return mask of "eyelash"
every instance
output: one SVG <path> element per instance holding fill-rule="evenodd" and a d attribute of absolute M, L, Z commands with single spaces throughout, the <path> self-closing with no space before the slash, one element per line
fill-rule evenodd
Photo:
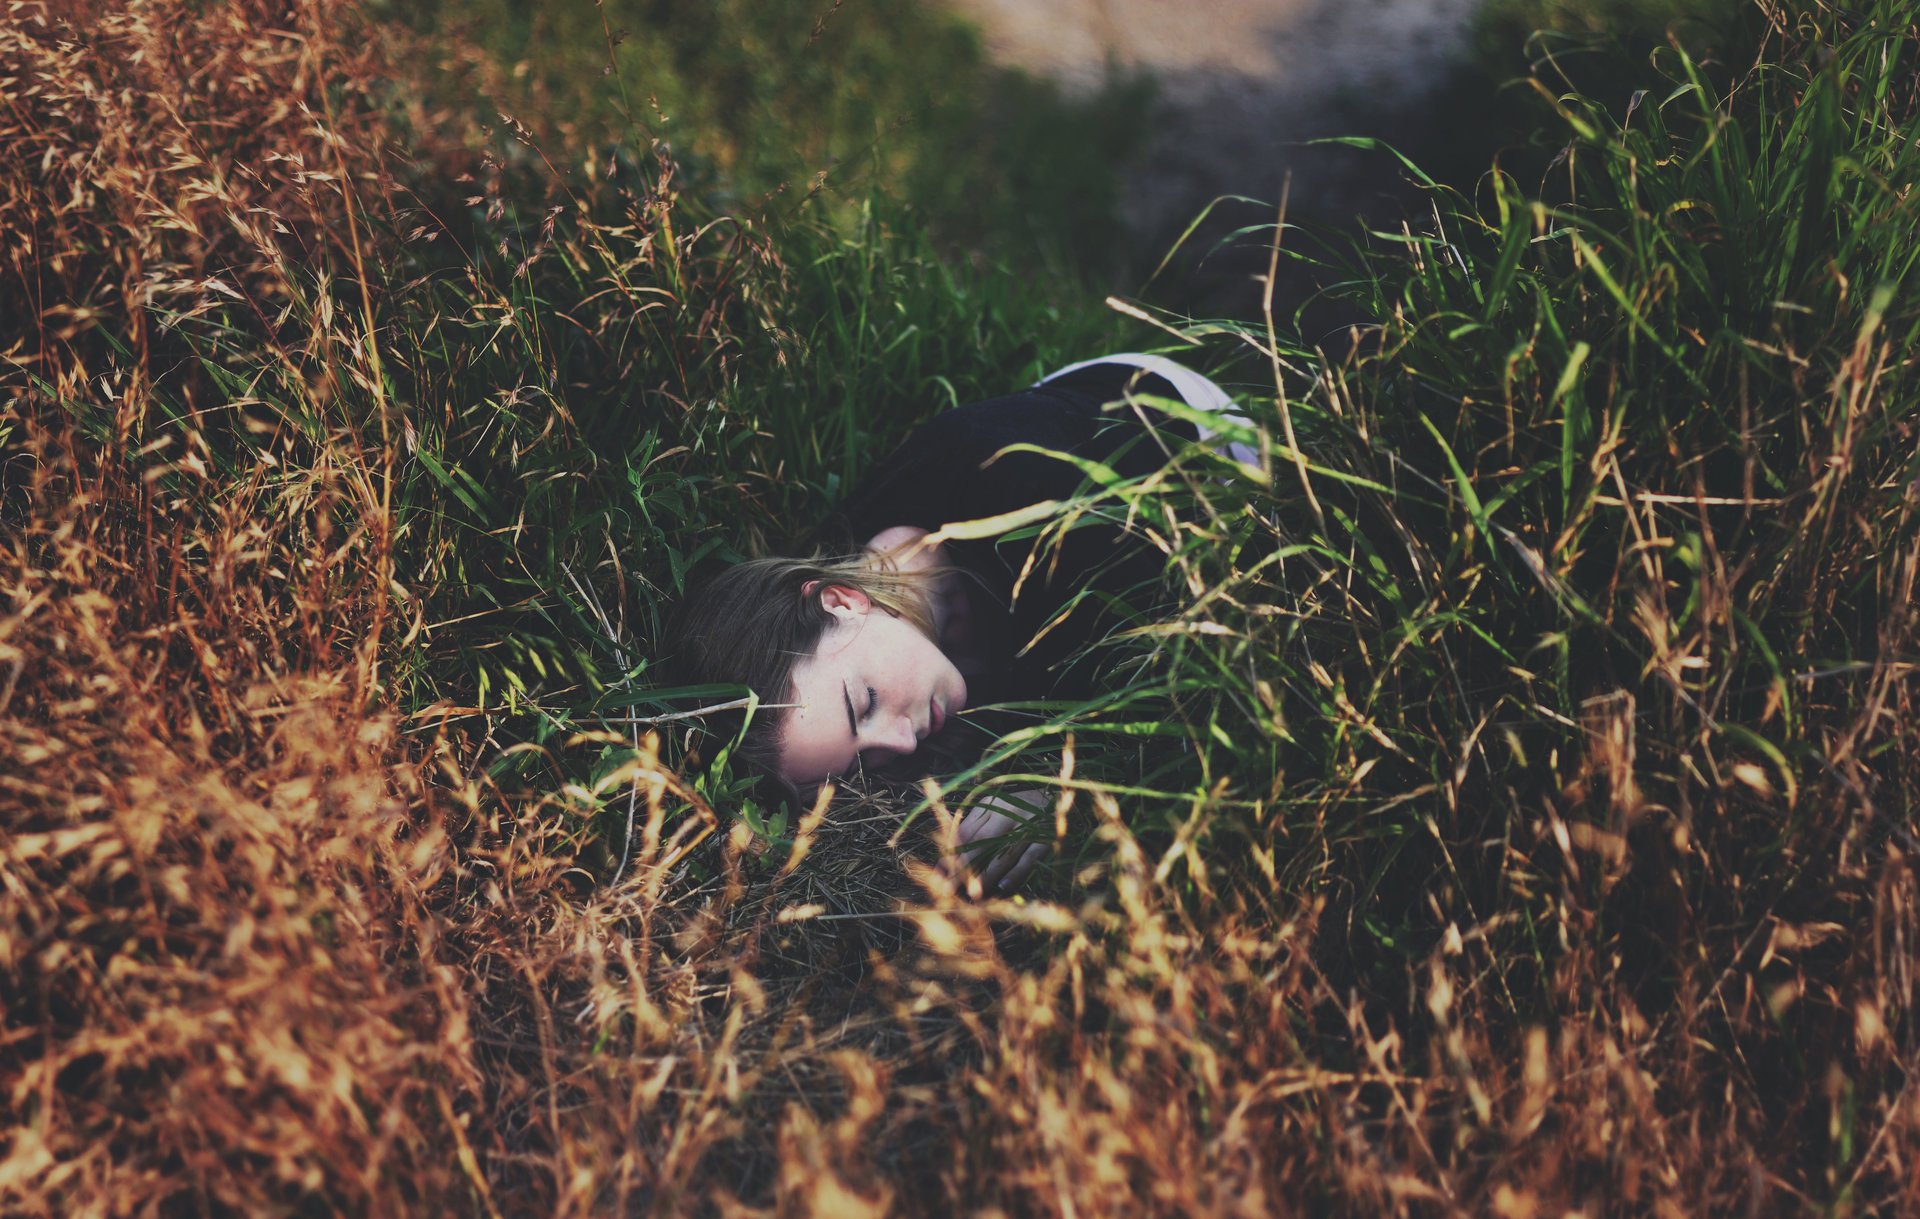
<path fill-rule="evenodd" d="M 868 699 L 865 709 L 861 712 L 859 719 L 864 720 L 870 717 L 877 702 L 877 693 L 872 686 L 865 687 Z M 865 751 L 856 752 L 854 763 L 856 769 L 864 774 L 867 764 Z"/>

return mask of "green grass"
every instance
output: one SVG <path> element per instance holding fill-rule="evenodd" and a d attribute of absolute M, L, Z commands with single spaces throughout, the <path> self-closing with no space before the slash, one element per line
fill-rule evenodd
<path fill-rule="evenodd" d="M 797 223 L 783 228 L 777 250 L 722 222 L 681 256 L 706 262 L 688 281 L 723 279 L 731 259 L 755 290 L 709 337 L 698 333 L 712 301 L 661 292 L 680 272 L 650 266 L 614 232 L 564 246 L 510 277 L 505 299 L 476 308 L 473 280 L 401 305 L 398 347 L 416 354 L 396 392 L 444 412 L 421 419 L 419 459 L 401 481 L 405 546 L 431 612 L 404 687 L 414 708 L 442 699 L 488 709 L 510 738 L 545 744 L 598 724 L 595 715 L 634 699 L 629 683 L 650 681 L 643 641 L 656 638 L 665 610 L 700 563 L 791 545 L 861 473 L 917 422 L 944 408 L 1030 381 L 1069 352 L 1112 342 L 1113 326 L 1095 311 L 1067 307 L 1006 279 L 946 266 L 925 238 L 902 233 L 871 211 L 854 227 Z M 588 301 L 614 294 L 652 304 L 640 317 L 612 316 L 592 335 L 569 323 Z M 544 754 L 524 751 L 511 764 L 557 781 Z M 580 591 L 598 588 L 604 622 Z M 437 347 L 428 330 L 466 338 Z"/>
<path fill-rule="evenodd" d="M 1448 921 L 1536 927 L 1558 916 L 1514 856 L 1484 851 L 1559 821 L 1693 843 L 1683 884 L 1711 888 L 1712 851 L 1747 852 L 1760 808 L 1834 798 L 1833 721 L 1894 661 L 1874 648 L 1900 548 L 1845 523 L 1859 513 L 1899 530 L 1902 517 L 1860 505 L 1901 478 L 1902 364 L 1862 364 L 1912 342 L 1907 205 L 1896 185 L 1912 177 L 1899 35 L 1868 28 L 1847 37 L 1823 69 L 1803 43 L 1750 71 L 1696 63 L 1681 43 L 1652 58 L 1623 106 L 1549 91 L 1559 166 L 1542 195 L 1498 171 L 1461 190 L 1433 184 L 1434 221 L 1370 240 L 1321 273 L 1373 326 L 1341 361 L 1241 322 L 1190 325 L 1193 359 L 1240 380 L 1276 454 L 1257 481 L 1209 460 L 1087 501 L 1178 541 L 1174 569 L 1190 605 L 1115 647 L 1122 690 L 1097 705 L 1039 708 L 1035 726 L 955 781 L 960 799 L 1057 775 L 1065 739 L 1077 741 L 1081 781 L 1125 797 L 1136 828 L 1177 836 L 1183 868 L 1201 888 L 1249 843 L 1289 886 L 1328 889 L 1349 913 L 1358 954 L 1392 969 Z M 530 263 L 522 249 L 394 302 L 395 394 L 440 409 L 421 416 L 421 457 L 402 481 L 403 537 L 436 608 L 404 674 L 413 707 L 439 699 L 486 708 L 496 737 L 542 747 L 504 754 L 495 772 L 548 784 L 617 764 L 617 747 L 567 762 L 564 743 L 610 709 L 686 706 L 647 693 L 646 641 L 693 566 L 786 543 L 917 420 L 1091 350 L 1144 342 L 1088 307 L 1047 301 L 1018 276 L 956 270 L 887 203 L 751 231 L 687 198 L 672 220 L 701 237 L 623 247 L 614 214 L 562 226 Z M 1549 953 L 1521 932 L 1496 970 L 1519 1018 L 1548 1002 Z M 1725 916 L 1736 922 L 1802 876 L 1776 847 Z M 745 283 L 723 326 L 687 284 L 723 282 L 737 265 Z M 1729 801 L 1748 812 L 1724 838 L 1695 823 L 1695 807 Z M 569 321 L 609 294 L 649 304 L 642 313 Z M 1606 733 L 1641 742 L 1627 772 L 1608 771 Z M 724 767 L 702 777 L 718 803 L 751 799 Z M 1287 452 L 1270 370 L 1278 368 L 1300 454 Z M 1442 876 L 1444 921 L 1420 904 Z"/>
<path fill-rule="evenodd" d="M 1121 650 L 1144 675 L 1122 699 L 1065 710 L 1005 763 L 1020 786 L 1057 772 L 1060 740 L 1077 739 L 1080 766 L 1125 796 L 1135 827 L 1161 826 L 1202 892 L 1246 871 L 1247 847 L 1273 862 L 1285 885 L 1327 890 L 1353 930 L 1352 952 L 1392 974 L 1425 953 L 1447 925 L 1503 927 L 1488 967 L 1516 1020 L 1552 1010 L 1555 949 L 1537 938 L 1578 902 L 1609 903 L 1581 933 L 1603 944 L 1637 943 L 1636 983 L 1670 999 L 1690 971 L 1681 926 L 1646 926 L 1626 895 L 1674 888 L 1700 921 L 1746 932 L 1784 905 L 1845 906 L 1818 862 L 1843 842 L 1904 832 L 1865 791 L 1905 791 L 1905 729 L 1871 724 L 1872 708 L 1907 658 L 1904 568 L 1914 543 L 1911 352 L 1920 329 L 1913 293 L 1914 45 L 1895 5 L 1842 25 L 1811 11 L 1791 37 L 1771 32 L 1752 71 L 1702 65 L 1674 44 L 1611 106 L 1573 93 L 1552 97 L 1559 168 L 1539 195 L 1498 170 L 1461 190 L 1431 183 L 1434 217 L 1321 266 L 1331 292 L 1371 319 L 1354 354 L 1332 359 L 1287 334 L 1225 321 L 1192 326 L 1192 358 L 1240 376 L 1274 449 L 1270 469 L 1251 479 L 1203 454 L 1170 476 L 1098 493 L 1148 533 L 1179 540 L 1172 567 L 1188 606 Z M 1572 842 L 1635 849 L 1563 895 L 1534 848 L 1571 828 Z M 1298 462 L 1285 448 L 1279 397 L 1254 380 L 1270 360 L 1300 442 Z M 1086 760 L 1102 741 L 1119 769 Z"/>
<path fill-rule="evenodd" d="M 440 30 L 490 53 L 484 68 L 464 66 L 458 76 L 485 94 L 476 102 L 482 121 L 492 123 L 501 108 L 585 163 L 575 168 L 590 175 L 612 147 L 643 148 L 656 139 L 672 149 L 685 185 L 716 210 L 765 220 L 827 216 L 854 223 L 876 192 L 907 205 L 949 254 L 963 249 L 1052 274 L 1115 271 L 1124 257 L 1114 208 L 1121 169 L 1140 140 L 1151 90 L 1141 81 L 1117 81 L 1085 98 L 1068 97 L 1049 82 L 989 64 L 976 32 L 953 15 L 913 0 L 876 0 L 846 5 L 800 0 L 733 0 L 688 5 L 642 0 L 541 4 L 520 0 L 386 0 L 379 5 L 430 36 Z"/>
<path fill-rule="evenodd" d="M 1914 351 L 1920 55 L 1911 6 L 1811 4 L 1736 20 L 1708 53 L 1678 36 L 1651 55 L 1601 57 L 1604 88 L 1542 66 L 1532 144 L 1550 170 L 1495 166 L 1425 183 L 1432 209 L 1359 240 L 1286 232 L 1278 257 L 1307 259 L 1346 313 L 1366 319 L 1349 340 L 1318 350 L 1288 319 L 1121 316 L 1072 275 L 1034 268 L 1085 265 L 1047 192 L 997 161 L 982 95 L 1005 84 L 949 24 L 904 7 L 396 5 L 420 31 L 472 30 L 493 55 L 463 60 L 529 115 L 493 141 L 443 138 L 409 177 L 408 157 L 294 184 L 320 200 L 291 237 L 250 228 L 236 174 L 134 198 L 226 210 L 137 231 L 161 289 L 66 333 L 16 326 L 7 477 L 33 483 L 9 629 L 50 657 L 99 643 L 141 721 L 143 754 L 100 730 L 85 738 L 111 777 L 200 749 L 237 810 L 303 808 L 314 825 L 344 825 L 327 858 L 368 860 L 327 916 L 274 923 L 418 999 L 483 1050 L 422 1081 L 402 1052 L 337 1124 L 343 1163 L 363 1162 L 379 1102 L 449 1169 L 426 1196 L 547 1210 L 780 1198 L 846 1183 L 933 1212 L 1088 1213 L 1144 1198 L 1170 1213 L 1223 1212 L 1256 1195 L 1344 1214 L 1910 1206 L 1916 1149 Z M 669 602 L 698 566 L 781 544 L 814 520 L 915 423 L 1100 350 L 1163 345 L 1239 390 L 1269 458 L 1257 472 L 1200 451 L 1074 504 L 1169 552 L 1168 594 L 1100 646 L 1110 689 L 1089 704 L 1032 706 L 1030 724 L 945 781 L 939 799 L 958 808 L 995 787 L 1072 797 L 1029 904 L 967 904 L 931 878 L 875 886 L 918 794 L 879 793 L 849 806 L 880 829 L 863 849 L 826 845 L 833 824 L 765 804 L 723 753 L 671 716 L 723 692 L 660 690 L 650 652 Z M 103 810 L 135 808 L 133 786 L 40 800 L 16 890 L 40 894 L 17 943 L 63 942 L 41 910 L 92 909 L 111 928 L 134 883 L 50 862 L 95 840 L 50 831 Z M 351 674 L 350 713 L 401 724 L 398 745 L 364 743 L 369 789 L 407 812 L 329 785 L 358 748 L 276 725 L 228 666 Z M 225 910 L 45 983 L 10 955 L 8 980 L 43 986 L 42 1017 L 140 1010 L 98 998 L 169 962 L 229 961 Z M 114 261 L 132 206 L 61 213 L 77 236 L 53 274 L 140 283 Z M 670 885 L 663 867 L 604 885 L 629 855 L 715 810 L 730 822 Z M 33 692 L 19 734 L 99 710 L 82 665 Z M 165 857 L 224 867 L 198 805 L 167 814 Z M 398 121 L 375 89 L 338 90 L 332 122 Z M 262 884 L 305 868 L 304 842 L 246 853 Z M 1059 132 L 1099 151 L 1098 115 L 1047 111 Z M 107 1114 L 165 1070 L 86 1093 Z M 834 929 L 902 922 L 891 948 Z M 49 978 L 89 952 L 32 957 Z"/>

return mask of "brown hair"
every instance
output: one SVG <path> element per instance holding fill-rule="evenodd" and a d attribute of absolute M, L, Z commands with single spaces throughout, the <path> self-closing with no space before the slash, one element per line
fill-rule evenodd
<path fill-rule="evenodd" d="M 736 754 L 778 779 L 779 753 L 787 721 L 793 669 L 800 660 L 812 654 L 833 617 L 820 598 L 831 585 L 858 589 L 882 608 L 913 623 L 930 638 L 935 637 L 922 573 L 903 573 L 869 551 L 854 555 L 757 559 L 722 570 L 689 593 L 679 604 L 665 632 L 666 672 L 676 685 L 713 683 L 744 686 L 760 700 Z M 737 733 L 746 711 L 708 717 L 707 727 L 727 740 Z"/>

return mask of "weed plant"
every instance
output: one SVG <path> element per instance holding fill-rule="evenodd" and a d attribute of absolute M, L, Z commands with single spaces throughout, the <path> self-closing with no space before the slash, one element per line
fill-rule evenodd
<path fill-rule="evenodd" d="M 1367 326 L 1326 352 L 1280 317 L 1207 323 L 1096 311 L 1070 285 L 953 263 L 889 200 L 772 220 L 650 138 L 569 145 L 534 121 L 488 132 L 430 62 L 498 70 L 479 47 L 339 0 L 94 3 L 19 6 L 0 22 L 0 339 L 7 399 L 0 421 L 0 1198 L 9 1212 L 1426 1214 L 1903 1213 L 1916 1210 L 1914 756 L 1912 189 L 1920 32 L 1902 6 L 1765 8 L 1739 58 L 1662 52 L 1619 105 L 1540 79 L 1564 154 L 1539 186 L 1493 170 L 1458 190 L 1430 182 L 1431 211 L 1316 264 Z M 674 716 L 721 691 L 659 691 L 648 672 L 661 607 L 694 565 L 786 539 L 923 416 L 1099 350 L 1161 340 L 1242 387 L 1260 469 L 1191 451 L 1140 483 L 1097 479 L 1044 533 L 1099 514 L 1165 551 L 1176 602 L 1103 643 L 1112 693 L 1087 707 L 1044 707 L 973 770 L 920 796 L 870 793 L 778 817 Z M 924 862 L 980 790 L 1040 780 L 1056 862 L 1026 900 L 985 900 Z M 1336 247 L 1275 230 L 1275 260 Z"/>

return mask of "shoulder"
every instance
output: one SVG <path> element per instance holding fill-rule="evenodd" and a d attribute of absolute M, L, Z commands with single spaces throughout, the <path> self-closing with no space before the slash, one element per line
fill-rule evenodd
<path fill-rule="evenodd" d="M 1015 443 L 1046 443 L 1088 431 L 1099 422 L 1101 402 L 1097 397 L 1045 385 L 959 406 L 934 417 L 915 430 L 901 447 L 962 444 L 971 449 Z"/>
<path fill-rule="evenodd" d="M 875 468 L 842 505 L 836 521 L 857 546 L 882 529 L 903 524 L 933 530 L 951 522 L 1000 515 L 1041 501 L 1072 496 L 1084 479 L 1080 466 L 1047 455 L 1057 453 L 1108 463 L 1125 477 L 1151 472 L 1164 457 L 1166 440 L 1181 438 L 1177 424 L 1173 436 L 1152 440 L 1146 433 L 1171 426 L 1163 416 L 1143 404 L 1121 405 L 1140 370 L 1118 365 L 1095 365 L 1033 387 L 953 408 L 925 422 Z"/>
<path fill-rule="evenodd" d="M 926 543 L 931 531 L 914 525 L 899 524 L 882 529 L 864 542 L 864 549 L 878 561 L 899 572 L 921 572 L 938 568 L 946 563 L 945 547 L 938 541 Z"/>
<path fill-rule="evenodd" d="M 1144 428 L 1182 430 L 1159 412 L 1138 402 L 1124 406 L 1131 392 L 1171 396 L 1171 388 L 1150 377 L 1143 385 L 1138 370 L 1117 365 L 1097 365 L 1012 393 L 963 405 L 934 417 L 914 431 L 882 468 L 930 457 L 948 465 L 957 460 L 978 467 L 1006 446 L 1023 444 L 1085 456 L 1102 456 L 1140 435 Z"/>

